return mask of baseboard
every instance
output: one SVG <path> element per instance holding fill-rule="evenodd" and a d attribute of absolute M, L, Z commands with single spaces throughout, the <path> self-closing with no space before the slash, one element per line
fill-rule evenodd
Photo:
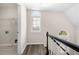
<path fill-rule="evenodd" d="M 39 44 L 43 44 L 45 43 L 41 43 L 37 42 L 39 43 L 27 43 L 27 45 L 32 45 Z"/>
<path fill-rule="evenodd" d="M 44 43 L 44 47 L 47 47 L 46 43 L 45 45 Z"/>
<path fill-rule="evenodd" d="M 28 50 L 28 46 L 27 45 L 22 54 L 22 55 L 26 55 Z"/>
<path fill-rule="evenodd" d="M 43 44 L 45 48 L 47 45 L 43 43 L 27 43 L 27 45 L 32 45 Z"/>
<path fill-rule="evenodd" d="M 26 49 L 27 45 L 27 43 L 23 49 L 22 48 L 21 54 L 23 54 Z"/>

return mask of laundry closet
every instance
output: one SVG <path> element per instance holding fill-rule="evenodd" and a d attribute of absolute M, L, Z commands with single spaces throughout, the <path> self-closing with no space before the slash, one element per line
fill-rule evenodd
<path fill-rule="evenodd" d="M 11 54 L 9 55 L 13 54 L 17 54 L 17 5 L 13 3 L 8 3 L 10 4 L 6 3 L 1 3 L 0 6 L 0 52 L 1 56 L 3 54 Z"/>

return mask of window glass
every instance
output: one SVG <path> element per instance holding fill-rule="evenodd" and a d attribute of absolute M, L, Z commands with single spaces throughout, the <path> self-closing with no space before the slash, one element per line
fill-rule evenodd
<path fill-rule="evenodd" d="M 32 31 L 35 32 L 39 32 L 41 29 L 41 15 L 39 11 L 32 11 Z"/>

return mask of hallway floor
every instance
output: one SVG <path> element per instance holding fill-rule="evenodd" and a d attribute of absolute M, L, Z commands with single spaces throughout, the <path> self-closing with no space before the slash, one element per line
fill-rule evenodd
<path fill-rule="evenodd" d="M 27 48 L 27 53 L 26 51 L 25 55 L 45 55 L 46 54 L 46 50 L 44 46 L 45 45 L 28 45 Z"/>

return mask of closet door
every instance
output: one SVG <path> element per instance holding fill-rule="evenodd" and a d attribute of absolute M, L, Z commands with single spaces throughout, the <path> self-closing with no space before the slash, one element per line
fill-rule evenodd
<path fill-rule="evenodd" d="M 16 19 L 12 18 L 14 19 L 0 19 L 0 44 L 14 44 L 17 36 L 17 32 Z"/>

